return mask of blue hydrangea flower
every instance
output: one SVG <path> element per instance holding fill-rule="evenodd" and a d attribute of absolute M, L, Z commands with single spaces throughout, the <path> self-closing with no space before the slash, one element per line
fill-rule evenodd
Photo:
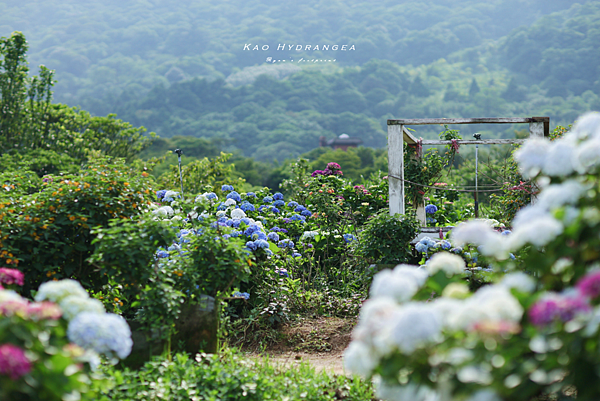
<path fill-rule="evenodd" d="M 246 292 L 241 292 L 237 291 L 232 294 L 233 297 L 237 297 L 244 298 L 246 300 L 248 300 L 250 298 L 250 294 Z"/>
<path fill-rule="evenodd" d="M 292 257 L 296 258 L 297 257 L 301 257 L 303 256 L 299 253 L 295 252 L 292 254 Z"/>
<path fill-rule="evenodd" d="M 221 237 L 226 240 L 232 237 L 231 236 L 230 234 L 225 234 Z"/>
<path fill-rule="evenodd" d="M 306 209 L 301 212 L 302 217 L 303 216 L 305 217 L 309 217 L 313 214 L 307 209 Z"/>
<path fill-rule="evenodd" d="M 294 201 L 290 201 L 287 205 L 289 207 L 294 209 L 299 205 L 298 203 Z"/>
<path fill-rule="evenodd" d="M 269 232 L 268 236 L 267 234 L 268 239 L 274 242 L 278 242 L 280 238 L 279 239 L 279 235 L 275 232 Z"/>
<path fill-rule="evenodd" d="M 259 239 L 255 241 L 256 246 L 259 248 L 266 249 L 264 248 L 269 248 L 269 244 L 266 240 L 262 239 Z"/>
<path fill-rule="evenodd" d="M 346 243 L 349 243 L 356 240 L 356 237 L 354 235 L 350 234 L 344 234 L 343 237 Z"/>
<path fill-rule="evenodd" d="M 68 338 L 74 343 L 85 349 L 90 349 L 100 354 L 106 355 L 110 357 L 114 356 L 123 359 L 130 354 L 133 343 L 131 337 L 131 331 L 124 318 L 115 314 L 90 312 L 81 312 L 70 321 L 67 332 Z"/>
<path fill-rule="evenodd" d="M 222 185 L 221 190 L 222 191 L 224 192 L 229 191 L 234 191 L 233 186 L 229 185 Z"/>
<path fill-rule="evenodd" d="M 168 190 L 160 190 L 156 192 L 156 195 L 159 201 L 162 200 L 167 191 Z"/>
<path fill-rule="evenodd" d="M 428 247 L 425 243 L 421 242 L 418 242 L 415 246 L 415 248 L 418 252 L 423 253 L 427 252 L 428 248 Z"/>
<path fill-rule="evenodd" d="M 452 246 L 450 242 L 446 240 L 441 240 L 443 241 L 440 241 L 441 248 L 445 250 L 449 250 Z"/>
<path fill-rule="evenodd" d="M 286 269 L 284 268 L 279 268 L 274 271 L 280 275 L 280 276 L 285 277 L 289 277 L 289 275 Z"/>
<path fill-rule="evenodd" d="M 464 250 L 460 247 L 455 247 L 450 249 L 450 252 L 456 253 L 457 254 L 463 251 Z"/>
<path fill-rule="evenodd" d="M 240 204 L 239 208 L 245 212 L 254 211 L 256 210 L 254 205 L 247 201 L 245 201 Z"/>
<path fill-rule="evenodd" d="M 220 202 L 217 206 L 217 210 L 219 211 L 223 211 L 227 209 L 227 205 L 226 205 L 222 202 Z"/>
<path fill-rule="evenodd" d="M 284 198 L 283 194 L 279 192 L 278 192 L 274 194 L 273 197 L 274 200 L 283 200 Z"/>
<path fill-rule="evenodd" d="M 169 257 L 169 253 L 168 252 L 164 250 L 161 250 L 157 252 L 156 255 L 157 258 L 165 258 Z"/>
<path fill-rule="evenodd" d="M 241 220 L 241 224 L 242 223 L 246 225 L 250 225 L 250 220 L 247 218 L 242 218 Z"/>
<path fill-rule="evenodd" d="M 253 241 L 249 241 L 245 244 L 246 246 L 246 247 L 253 251 L 257 249 L 257 246 L 255 242 Z"/>
<path fill-rule="evenodd" d="M 273 254 L 273 253 L 268 247 L 267 249 L 266 247 L 265 252 L 268 256 L 272 256 Z"/>
<path fill-rule="evenodd" d="M 432 224 L 437 222 L 437 220 L 431 217 L 427 217 L 426 219 L 427 223 L 431 223 Z"/>
<path fill-rule="evenodd" d="M 292 222 L 293 221 L 299 221 L 303 223 L 304 223 L 306 218 L 303 216 L 296 214 L 295 214 L 290 218 Z"/>
<path fill-rule="evenodd" d="M 515 260 L 516 258 L 514 254 L 512 253 L 510 253 L 509 256 L 512 260 Z"/>
<path fill-rule="evenodd" d="M 273 202 L 273 198 L 271 196 L 267 196 L 263 198 L 263 203 L 271 203 Z"/>
<path fill-rule="evenodd" d="M 253 192 L 247 192 L 246 195 L 248 197 L 252 197 L 256 198 L 256 194 Z"/>
<path fill-rule="evenodd" d="M 511 231 L 509 230 L 505 230 L 503 231 L 502 231 L 501 235 L 507 235 L 511 234 Z"/>
<path fill-rule="evenodd" d="M 284 239 L 278 242 L 278 247 L 282 248 L 286 248 L 287 247 L 291 249 L 292 248 L 294 248 L 294 242 L 289 239 Z"/>
<path fill-rule="evenodd" d="M 434 214 L 438 210 L 437 206 L 433 205 L 434 204 L 430 204 L 425 207 L 426 214 Z"/>
<path fill-rule="evenodd" d="M 278 208 L 284 206 L 285 206 L 285 202 L 283 200 L 279 199 L 273 202 L 273 206 Z"/>
<path fill-rule="evenodd" d="M 270 231 L 275 232 L 279 232 L 282 230 L 277 226 L 275 226 L 271 228 Z"/>
<path fill-rule="evenodd" d="M 279 209 L 275 207 L 271 207 L 270 211 L 277 214 L 281 212 L 280 211 Z"/>
<path fill-rule="evenodd" d="M 214 199 L 218 199 L 216 194 L 214 192 L 210 192 L 205 194 L 205 197 L 210 200 Z"/>
<path fill-rule="evenodd" d="M 305 210 L 306 210 L 306 207 L 302 205 L 298 205 L 294 210 L 295 212 L 300 213 Z"/>
<path fill-rule="evenodd" d="M 267 240 L 268 237 L 267 236 L 265 233 L 258 231 L 260 232 L 254 232 L 251 236 L 252 240 Z"/>
<path fill-rule="evenodd" d="M 238 192 L 231 190 L 233 191 L 228 194 L 227 194 L 226 198 L 229 199 L 235 200 L 237 202 L 241 202 L 241 197 Z"/>

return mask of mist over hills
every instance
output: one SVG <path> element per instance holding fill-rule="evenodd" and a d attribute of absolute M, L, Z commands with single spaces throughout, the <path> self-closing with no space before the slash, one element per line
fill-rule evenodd
<path fill-rule="evenodd" d="M 542 0 L 495 0 L 486 2 L 453 0 L 364 2 L 360 1 L 194 1 L 74 1 L 0 1 L 0 36 L 8 36 L 14 29 L 24 32 L 30 44 L 29 59 L 32 72 L 39 63 L 56 70 L 55 100 L 83 108 L 97 115 L 117 112 L 119 117 L 165 136 L 182 135 L 224 139 L 247 155 L 263 160 L 293 156 L 317 146 L 319 136 L 331 137 L 344 133 L 361 138 L 366 146 L 385 146 L 385 119 L 392 118 L 550 115 L 553 123 L 567 124 L 587 109 L 600 109 L 600 48 L 600 5 L 598 1 Z M 298 64 L 300 58 L 337 61 Z M 287 63 L 266 63 L 267 56 Z M 509 136 L 511 128 L 493 135 Z"/>

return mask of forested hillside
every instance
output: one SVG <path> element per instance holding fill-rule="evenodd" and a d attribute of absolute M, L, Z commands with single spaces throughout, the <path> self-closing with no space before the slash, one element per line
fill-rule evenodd
<path fill-rule="evenodd" d="M 210 0 L 182 1 L 154 0 L 108 1 L 54 0 L 42 2 L 31 0 L 0 0 L 0 36 L 6 36 L 16 30 L 23 31 L 30 43 L 30 59 L 33 65 L 44 64 L 57 71 L 56 100 L 73 105 L 79 105 L 95 114 L 111 113 L 115 99 L 135 98 L 159 83 L 166 84 L 195 77 L 225 78 L 243 67 L 264 63 L 266 57 L 285 58 L 335 58 L 338 66 L 361 65 L 375 58 L 391 60 L 401 65 L 418 65 L 431 63 L 456 51 L 501 38 L 516 28 L 529 25 L 544 15 L 569 8 L 573 0 L 491 0 L 484 2 L 476 0 L 390 0 L 377 2 L 314 0 L 303 2 L 262 0 L 246 1 L 237 0 L 223 1 Z M 355 51 L 276 51 L 278 44 L 297 45 L 355 45 Z M 243 51 L 245 44 L 270 46 L 269 51 Z"/>
<path fill-rule="evenodd" d="M 210 139 L 222 149 L 240 152 L 261 161 L 283 160 L 317 148 L 320 135 L 330 139 L 343 133 L 360 138 L 365 146 L 382 147 L 386 145 L 386 119 L 394 118 L 550 115 L 552 125 L 566 125 L 588 109 L 600 109 L 600 5 L 597 1 L 545 0 L 494 0 L 486 2 L 453 0 L 360 2 L 344 1 L 275 2 L 271 1 L 173 1 L 157 0 L 121 2 L 61 1 L 47 2 L 0 0 L 0 36 L 9 36 L 13 30 L 22 30 L 30 43 L 29 60 L 33 66 L 43 64 L 56 71 L 55 100 L 90 111 L 94 115 L 113 113 L 137 126 L 141 125 L 165 138 L 184 135 Z M 512 137 L 517 126 L 491 130 L 484 127 L 465 127 L 466 136 L 476 129 L 491 137 Z M 438 128 L 418 131 L 418 136 L 433 137 Z M 327 61 L 299 64 L 301 58 Z M 287 61 L 267 64 L 267 57 Z"/>

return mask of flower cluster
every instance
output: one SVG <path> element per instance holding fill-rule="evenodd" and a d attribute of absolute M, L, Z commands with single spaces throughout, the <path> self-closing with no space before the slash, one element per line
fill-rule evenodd
<path fill-rule="evenodd" d="M 2 284 L 10 285 L 15 284 L 21 286 L 24 284 L 24 274 L 20 271 L 16 269 L 4 268 L 4 267 L 0 269 L 0 289 L 2 289 L 1 283 Z"/>
<path fill-rule="evenodd" d="M 31 363 L 27 358 L 23 349 L 13 344 L 0 344 L 0 375 L 9 376 L 12 380 L 16 380 L 30 372 L 32 367 Z"/>
<path fill-rule="evenodd" d="M 110 356 L 116 356 L 122 359 L 128 356 L 132 349 L 131 331 L 125 320 L 120 316 L 113 314 L 90 312 L 83 312 L 79 314 L 70 322 L 67 333 L 70 340 L 85 349 L 91 349 L 98 353 Z"/>
<path fill-rule="evenodd" d="M 327 164 L 327 166 L 325 170 L 315 170 L 311 175 L 312 177 L 321 176 L 339 176 L 343 175 L 343 173 L 339 164 L 337 163 L 331 162 Z"/>

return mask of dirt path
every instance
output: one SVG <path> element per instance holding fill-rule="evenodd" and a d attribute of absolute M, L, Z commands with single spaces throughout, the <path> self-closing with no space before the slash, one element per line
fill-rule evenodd
<path fill-rule="evenodd" d="M 349 319 L 320 317 L 312 319 L 305 319 L 291 324 L 281 329 L 283 339 L 276 344 L 269 345 L 264 352 L 247 351 L 250 357 L 261 357 L 268 356 L 269 360 L 285 367 L 297 365 L 303 362 L 309 363 L 318 371 L 324 371 L 335 374 L 346 374 L 343 365 L 343 352 L 351 340 L 351 332 L 356 322 L 356 319 Z"/>

